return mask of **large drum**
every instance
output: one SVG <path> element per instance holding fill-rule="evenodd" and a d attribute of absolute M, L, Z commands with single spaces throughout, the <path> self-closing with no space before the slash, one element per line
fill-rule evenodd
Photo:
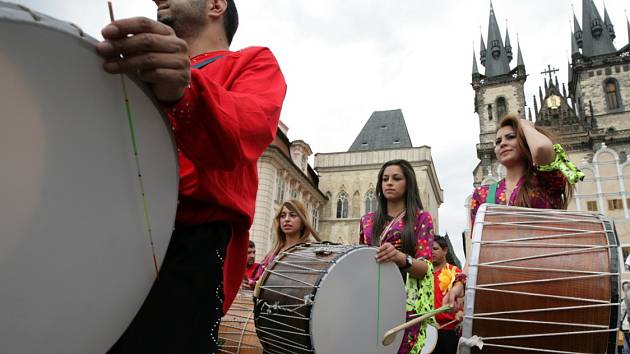
<path fill-rule="evenodd" d="M 0 354 L 68 354 L 105 353 L 116 341 L 136 314 L 156 278 L 154 255 L 159 266 L 168 245 L 176 213 L 178 185 L 177 153 L 172 139 L 170 125 L 141 84 L 125 77 L 140 166 L 139 171 L 136 164 L 120 76 L 109 75 L 102 70 L 103 60 L 95 52 L 96 40 L 87 36 L 77 27 L 17 5 L 0 2 L 0 239 Z M 142 190 L 138 173 L 142 173 Z"/>
<path fill-rule="evenodd" d="M 378 264 L 375 260 L 376 248 L 362 246 L 347 246 L 322 243 L 298 245 L 279 255 L 266 270 L 259 283 L 255 308 L 256 329 L 266 353 L 300 354 L 304 353 L 331 354 L 367 354 L 396 353 L 401 343 L 402 335 L 388 346 L 382 346 L 381 340 L 386 331 L 405 321 L 405 305 L 406 295 L 400 271 L 393 263 Z"/>
<path fill-rule="evenodd" d="M 253 300 L 253 291 L 241 289 L 231 306 L 226 315 L 222 317 L 218 334 L 219 338 L 219 353 L 250 354 L 262 354 L 262 347 L 257 337 L 254 323 Z"/>
<path fill-rule="evenodd" d="M 568 353 L 615 353 L 618 312 L 619 275 L 618 242 L 613 223 L 602 216 L 579 212 L 533 209 L 482 204 L 477 214 L 473 234 L 473 244 L 465 302 L 466 302 L 463 338 L 475 336 L 483 343 L 483 350 L 475 349 L 471 352 L 492 353 L 529 353 L 533 352 Z M 465 347 L 464 353 L 471 353 L 470 347 Z"/>

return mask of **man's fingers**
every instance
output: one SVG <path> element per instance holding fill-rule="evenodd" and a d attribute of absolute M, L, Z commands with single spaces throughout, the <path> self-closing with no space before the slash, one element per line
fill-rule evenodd
<path fill-rule="evenodd" d="M 174 37 L 167 37 L 163 35 L 147 33 L 140 34 L 115 40 L 109 40 L 98 43 L 96 47 L 99 54 L 106 58 L 114 57 L 122 55 L 127 56 L 132 56 L 139 53 L 150 52 L 177 53 L 186 53 L 188 49 L 185 41 Z"/>
<path fill-rule="evenodd" d="M 144 17 L 136 17 L 124 19 L 114 21 L 104 28 L 101 33 L 105 39 L 119 39 L 127 37 L 127 36 L 142 33 L 152 33 L 164 35 L 170 35 L 175 33 L 172 28 L 154 20 Z"/>
<path fill-rule="evenodd" d="M 122 58 L 114 58 L 106 61 L 104 65 L 105 70 L 111 73 L 124 73 L 142 71 L 147 71 L 161 68 L 168 69 L 174 69 L 188 71 L 190 64 L 186 57 L 178 58 L 166 53 L 147 53 L 145 54 Z"/>
<path fill-rule="evenodd" d="M 160 83 L 168 81 L 170 83 L 179 83 L 179 86 L 184 86 L 188 84 L 190 80 L 190 75 L 183 72 L 181 70 L 160 68 L 160 69 L 140 71 L 139 75 L 142 81 L 153 83 Z"/>

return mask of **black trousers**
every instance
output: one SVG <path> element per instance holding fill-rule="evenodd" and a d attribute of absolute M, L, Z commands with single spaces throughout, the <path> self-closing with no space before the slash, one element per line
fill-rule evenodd
<path fill-rule="evenodd" d="M 217 335 L 222 314 L 223 296 L 223 266 L 226 248 L 232 230 L 228 223 L 209 223 L 208 224 L 189 226 L 176 226 L 171 238 L 160 272 L 159 280 L 155 281 L 149 294 L 133 321 L 121 337 L 107 354 L 208 354 L 217 352 Z"/>
<path fill-rule="evenodd" d="M 456 354 L 459 338 L 453 330 L 438 330 L 438 339 L 436 347 L 433 352 L 433 354 Z"/>

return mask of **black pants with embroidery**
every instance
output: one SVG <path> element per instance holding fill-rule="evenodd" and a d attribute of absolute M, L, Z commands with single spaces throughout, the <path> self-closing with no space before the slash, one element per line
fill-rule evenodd
<path fill-rule="evenodd" d="M 217 349 L 217 338 L 220 320 L 222 316 L 223 294 L 223 267 L 227 243 L 230 237 L 231 227 L 226 223 L 207 223 L 209 224 L 177 226 L 171 238 L 166 255 L 160 270 L 160 277 L 154 284 L 147 298 L 134 319 L 123 335 L 110 350 L 107 354 L 202 354 L 215 353 Z"/>

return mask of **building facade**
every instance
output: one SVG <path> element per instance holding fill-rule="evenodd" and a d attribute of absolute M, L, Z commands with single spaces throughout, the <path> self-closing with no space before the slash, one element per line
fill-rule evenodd
<path fill-rule="evenodd" d="M 376 210 L 378 203 L 375 189 L 379 170 L 386 161 L 397 159 L 404 159 L 410 162 L 417 176 L 421 200 L 425 209 L 433 215 L 436 234 L 439 229 L 439 207 L 443 202 L 443 195 L 431 155 L 431 148 L 427 146 L 413 147 L 401 110 L 374 112 L 347 152 L 319 153 L 315 155 L 315 166 L 320 178 L 320 190 L 326 195 L 328 203 L 323 206 L 320 222 L 320 233 L 323 238 L 330 241 L 347 244 L 357 244 L 359 239 L 359 218 L 368 212 Z"/>
<path fill-rule="evenodd" d="M 628 35 L 624 45 L 617 49 L 613 41 L 618 37 L 605 7 L 602 16 L 592 0 L 582 0 L 582 22 L 574 15 L 571 37 L 571 60 L 568 65 L 568 84 L 560 84 L 555 74 L 558 70 L 549 66 L 545 73 L 544 87 L 539 87 L 538 95 L 533 97 L 534 114 L 528 108 L 527 119 L 535 121 L 536 126 L 544 127 L 556 135 L 574 163 L 586 174 L 586 179 L 576 185 L 575 195 L 568 209 L 601 213 L 615 222 L 625 259 L 630 253 L 630 164 L 627 160 L 627 153 L 630 148 L 630 23 L 626 23 Z M 494 10 L 491 6 L 487 48 L 483 42 L 480 53 L 481 63 L 486 69 L 484 75 L 479 72 L 475 53 L 473 57 L 472 86 L 475 93 L 475 108 L 480 124 L 480 138 L 476 153 L 481 162 L 473 172 L 475 186 L 495 182 L 504 176 L 504 170 L 495 160 L 492 141 L 497 124 L 503 113 L 517 114 L 525 118 L 523 90 L 525 79 L 525 67 L 519 46 L 517 66 L 509 70 L 509 36 L 506 30 L 506 41 L 504 46 L 496 22 Z M 625 272 L 624 277 L 630 278 L 630 273 Z"/>
<path fill-rule="evenodd" d="M 281 121 L 273 143 L 267 148 L 258 161 L 258 168 L 259 180 L 254 221 L 250 231 L 250 239 L 256 243 L 257 260 L 261 259 L 270 251 L 275 235 L 274 218 L 283 202 L 290 199 L 297 199 L 304 204 L 313 227 L 317 230 L 319 229 L 321 210 L 327 201 L 326 197 L 318 188 L 319 178 L 307 161 L 312 152 L 309 145 L 302 140 L 290 141 L 287 137 L 288 128 Z"/>

